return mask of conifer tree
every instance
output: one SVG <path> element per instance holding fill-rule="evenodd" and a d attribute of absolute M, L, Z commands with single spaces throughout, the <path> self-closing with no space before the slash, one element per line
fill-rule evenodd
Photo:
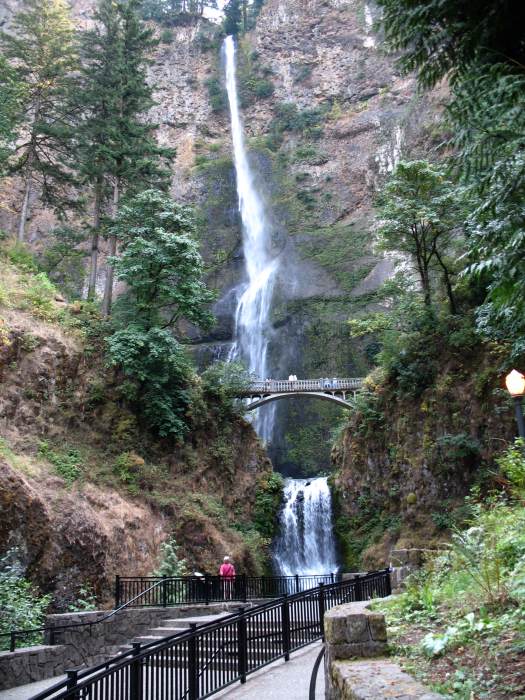
<path fill-rule="evenodd" d="M 82 176 L 93 187 L 94 195 L 92 248 L 88 295 L 94 297 L 97 273 L 99 241 L 102 220 L 107 206 L 111 200 L 111 216 L 115 217 L 123 191 L 131 194 L 154 185 L 158 187 L 167 181 L 169 174 L 162 166 L 162 159 L 172 156 L 174 151 L 158 147 L 153 134 L 156 126 L 147 121 L 144 116 L 152 104 L 152 89 L 146 81 L 147 54 L 155 44 L 151 30 L 144 27 L 138 15 L 139 1 L 133 0 L 117 4 L 109 0 L 101 0 L 94 16 L 95 28 L 85 33 L 82 39 L 82 53 L 83 57 L 81 99 L 85 117 L 79 129 L 79 148 Z M 102 312 L 109 316 L 112 301 L 113 271 L 110 267 L 107 272 Z M 109 255 L 116 253 L 116 237 L 110 236 Z"/>
<path fill-rule="evenodd" d="M 21 109 L 23 94 L 23 85 L 20 81 L 15 71 L 8 63 L 3 56 L 0 56 L 0 175 L 4 172 L 8 163 L 9 156 L 14 152 L 17 130 L 22 117 Z"/>
<path fill-rule="evenodd" d="M 229 0 L 229 1 L 224 8 L 224 30 L 227 35 L 235 35 L 240 32 L 243 15 L 242 10 L 242 4 L 241 0 Z"/>
<path fill-rule="evenodd" d="M 30 211 L 31 197 L 35 189 L 40 188 L 42 200 L 60 212 L 69 204 L 67 190 L 73 179 L 69 168 L 69 145 L 72 134 L 69 94 L 72 82 L 71 76 L 77 64 L 73 28 L 68 12 L 68 8 L 64 0 L 26 0 L 24 9 L 15 16 L 11 34 L 3 33 L 0 37 L 0 44 L 5 56 L 15 71 L 17 78 L 24 86 L 23 118 L 20 132 L 23 136 L 22 142 L 17 144 L 15 156 L 10 169 L 20 174 L 25 182 L 18 231 L 18 240 L 24 241 L 26 224 Z"/>

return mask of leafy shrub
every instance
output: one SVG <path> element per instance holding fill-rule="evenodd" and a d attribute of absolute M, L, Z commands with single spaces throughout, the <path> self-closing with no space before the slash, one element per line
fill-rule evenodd
<path fill-rule="evenodd" d="M 278 532 L 279 525 L 277 516 L 283 501 L 283 490 L 284 482 L 282 476 L 275 472 L 271 472 L 269 475 L 259 482 L 255 495 L 254 515 L 253 517 L 255 528 L 263 537 L 272 540 Z"/>
<path fill-rule="evenodd" d="M 97 610 L 97 603 L 95 594 L 92 587 L 88 582 L 79 588 L 76 601 L 68 606 L 68 612 L 85 612 Z"/>
<path fill-rule="evenodd" d="M 525 441 L 521 438 L 517 438 L 513 446 L 509 447 L 505 453 L 500 457 L 496 461 L 502 473 L 509 481 L 512 493 L 519 498 L 525 498 Z"/>
<path fill-rule="evenodd" d="M 130 391 L 129 400 L 140 408 L 149 426 L 161 436 L 170 436 L 181 440 L 189 428 L 185 419 L 190 397 L 187 387 L 191 369 L 188 359 L 182 347 L 168 330 L 153 328 L 147 331 L 132 324 L 124 329 L 116 332 L 108 339 L 108 351 L 111 364 L 119 366 L 125 376 L 132 380 L 127 385 Z"/>
<path fill-rule="evenodd" d="M 25 243 L 16 242 L 7 245 L 3 247 L 3 251 L 8 260 L 19 269 L 25 272 L 38 272 L 38 265 L 34 255 Z"/>
<path fill-rule="evenodd" d="M 55 295 L 57 294 L 57 290 L 45 273 L 41 272 L 31 277 L 24 295 L 23 307 L 29 310 L 37 317 L 47 321 L 51 321 L 56 320 L 59 314 L 54 302 Z"/>
<path fill-rule="evenodd" d="M 211 107 L 213 112 L 221 112 L 225 110 L 227 106 L 227 95 L 220 81 L 216 76 L 205 81 L 206 88 L 207 86 Z"/>
<path fill-rule="evenodd" d="M 159 566 L 154 572 L 153 575 L 158 577 L 162 576 L 175 577 L 188 575 L 188 568 L 186 560 L 179 557 L 178 553 L 180 548 L 177 544 L 175 537 L 171 536 L 169 539 L 162 543 L 160 547 L 161 559 Z"/>
<path fill-rule="evenodd" d="M 86 251 L 80 246 L 86 241 L 86 232 L 70 226 L 58 226 L 49 232 L 50 241 L 39 258 L 39 268 L 46 273 L 51 281 L 69 298 L 77 298 L 81 295 L 85 273 L 84 263 L 86 256 Z"/>
<path fill-rule="evenodd" d="M 80 467 L 82 459 L 78 450 L 74 449 L 70 449 L 64 452 L 53 451 L 46 441 L 42 441 L 39 447 L 39 455 L 43 457 L 53 465 L 57 474 L 66 481 L 67 485 L 70 485 L 79 478 L 82 472 Z"/>
<path fill-rule="evenodd" d="M 461 433 L 454 435 L 446 434 L 440 437 L 435 441 L 434 450 L 437 461 L 443 466 L 455 466 L 463 464 L 467 467 L 472 466 L 476 461 L 480 454 L 481 448 L 479 441 L 466 433 Z"/>
<path fill-rule="evenodd" d="M 168 44 L 172 42 L 173 40 L 173 31 L 170 29 L 166 28 L 161 32 L 160 39 L 161 43 Z"/>
<path fill-rule="evenodd" d="M 202 373 L 201 378 L 203 394 L 205 399 L 214 403 L 218 408 L 221 415 L 228 417 L 244 413 L 245 409 L 243 405 L 237 398 L 245 392 L 250 382 L 250 375 L 241 363 L 215 362 Z"/>
<path fill-rule="evenodd" d="M 17 558 L 17 550 L 11 549 L 0 560 L 0 633 L 5 633 L 15 629 L 29 629 L 41 627 L 44 622 L 46 611 L 51 601 L 51 595 L 42 596 L 36 591 L 31 582 L 24 578 L 19 569 L 11 562 Z M 41 635 L 38 633 L 24 638 L 24 644 L 33 644 L 41 642 Z M 0 650 L 9 648 L 9 637 L 0 637 Z"/>
<path fill-rule="evenodd" d="M 138 494 L 139 490 L 138 478 L 142 471 L 145 464 L 144 459 L 134 452 L 124 452 L 116 458 L 113 469 L 114 471 L 122 482 L 127 485 L 134 494 Z"/>

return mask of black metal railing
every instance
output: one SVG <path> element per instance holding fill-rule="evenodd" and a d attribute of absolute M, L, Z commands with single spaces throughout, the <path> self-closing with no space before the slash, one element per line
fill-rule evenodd
<path fill-rule="evenodd" d="M 119 607 L 123 601 L 137 600 L 131 607 L 165 607 L 181 604 L 218 602 L 226 600 L 243 601 L 266 598 L 274 598 L 312 588 L 320 583 L 335 583 L 341 575 L 332 573 L 306 576 L 268 576 L 256 577 L 240 575 L 229 581 L 217 576 L 208 575 L 179 577 L 116 577 L 115 586 L 115 607 Z"/>
<path fill-rule="evenodd" d="M 77 628 L 91 628 L 112 618 L 123 609 L 130 607 L 136 607 L 139 600 L 143 597 L 148 597 L 157 588 L 161 588 L 162 582 L 154 581 L 134 597 L 120 605 L 116 605 L 114 609 L 102 617 L 91 621 L 52 626 L 47 626 L 21 630 L 12 630 L 6 633 L 0 633 L 0 639 L 5 638 L 9 638 L 9 651 L 13 653 L 16 649 L 18 641 L 24 641 L 30 645 L 39 644 L 43 642 L 49 645 L 60 644 L 60 633 L 66 630 Z"/>
<path fill-rule="evenodd" d="M 35 696 L 31 700 L 197 700 L 205 698 L 238 681 L 244 683 L 249 674 L 280 658 L 289 659 L 290 653 L 324 637 L 324 612 L 338 604 L 389 595 L 391 591 L 389 569 L 360 576 L 356 579 L 326 584 L 320 583 L 317 587 L 282 597 L 250 609 L 240 608 L 238 612 L 198 627 L 193 623 L 189 630 L 145 645 L 134 644 L 133 649 L 98 666 L 80 672 L 70 671 L 67 679 Z"/>
<path fill-rule="evenodd" d="M 207 603 L 225 601 L 244 601 L 265 598 L 273 598 L 310 588 L 321 582 L 330 583 L 336 581 L 338 574 L 280 577 L 250 577 L 242 575 L 235 577 L 233 581 L 225 581 L 218 576 L 162 577 L 115 577 L 115 608 L 99 619 L 92 621 L 11 631 L 0 634 L 0 639 L 8 639 L 9 651 L 14 652 L 20 642 L 30 645 L 44 643 L 52 645 L 61 643 L 61 632 L 74 628 L 85 628 L 91 630 L 92 627 L 108 620 L 125 608 L 148 607 L 167 607 L 182 604 Z"/>

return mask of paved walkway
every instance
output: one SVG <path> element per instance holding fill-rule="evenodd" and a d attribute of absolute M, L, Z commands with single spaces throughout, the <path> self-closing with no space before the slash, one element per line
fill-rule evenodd
<path fill-rule="evenodd" d="M 277 661 L 250 675 L 244 685 L 237 683 L 213 696 L 226 700 L 306 700 L 308 697 L 310 678 L 314 663 L 321 648 L 322 643 L 318 642 L 292 654 L 289 662 Z M 65 677 L 61 676 L 3 691 L 0 691 L 0 700 L 25 700 L 53 685 Z M 324 696 L 324 675 L 323 664 L 321 664 L 318 674 L 316 689 L 316 700 L 322 700 Z"/>
<path fill-rule="evenodd" d="M 309 691 L 310 678 L 315 661 L 321 649 L 321 643 L 317 642 L 297 652 L 292 653 L 288 663 L 281 660 L 275 662 L 249 676 L 245 685 L 236 684 L 213 696 L 227 700 L 307 700 Z M 316 700 L 324 700 L 324 667 L 322 662 L 317 676 L 316 693 Z"/>
<path fill-rule="evenodd" d="M 65 676 L 61 676 L 40 681 L 6 690 L 0 692 L 0 700 L 26 700 L 65 679 Z"/>

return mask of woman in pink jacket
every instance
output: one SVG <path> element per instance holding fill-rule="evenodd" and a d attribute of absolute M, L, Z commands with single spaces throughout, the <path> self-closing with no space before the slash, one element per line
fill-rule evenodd
<path fill-rule="evenodd" d="M 223 589 L 224 599 L 232 599 L 233 591 L 233 584 L 236 574 L 234 565 L 232 564 L 229 556 L 225 556 L 222 564 L 220 567 L 219 574 L 221 578 Z"/>

